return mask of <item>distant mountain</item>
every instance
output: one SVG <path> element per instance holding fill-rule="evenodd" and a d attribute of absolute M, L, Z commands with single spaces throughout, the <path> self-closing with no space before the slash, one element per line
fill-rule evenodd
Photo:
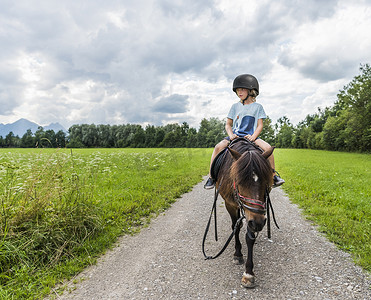
<path fill-rule="evenodd" d="M 29 128 L 34 134 L 38 129 L 39 125 L 26 119 L 22 118 L 15 122 L 10 124 L 0 124 L 0 136 L 4 137 L 5 138 L 11 131 L 16 136 L 22 137 L 27 131 Z M 58 123 L 51 123 L 51 124 L 47 126 L 43 126 L 44 131 L 45 130 L 52 130 L 56 133 L 60 130 L 67 132 L 65 128 L 61 125 Z"/>
<path fill-rule="evenodd" d="M 61 130 L 65 132 L 67 132 L 67 131 L 61 124 L 57 123 L 52 123 L 47 126 L 45 126 L 43 127 L 45 131 L 48 130 L 52 130 L 56 133 Z"/>

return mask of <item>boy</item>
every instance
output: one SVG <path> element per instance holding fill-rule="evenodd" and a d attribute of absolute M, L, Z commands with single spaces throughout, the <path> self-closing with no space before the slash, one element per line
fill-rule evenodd
<path fill-rule="evenodd" d="M 258 146 L 265 151 L 271 148 L 269 144 L 258 137 L 263 128 L 263 121 L 266 117 L 266 115 L 262 105 L 256 102 L 256 98 L 259 94 L 259 85 L 257 79 L 253 76 L 249 74 L 243 74 L 236 77 L 233 83 L 233 90 L 240 99 L 238 103 L 233 104 L 228 114 L 225 129 L 228 135 L 228 136 L 216 145 L 212 154 L 210 167 L 217 154 L 227 147 L 230 142 L 231 141 L 238 137 L 244 137 L 253 142 Z M 273 171 L 274 187 L 282 185 L 285 181 L 276 174 L 273 153 L 268 159 L 271 165 Z M 209 178 L 204 186 L 205 189 L 212 189 L 216 184 L 209 174 Z"/>

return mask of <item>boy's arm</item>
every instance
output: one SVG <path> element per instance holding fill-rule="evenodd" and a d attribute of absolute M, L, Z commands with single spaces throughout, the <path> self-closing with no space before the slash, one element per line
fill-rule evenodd
<path fill-rule="evenodd" d="M 226 126 L 225 124 L 225 129 L 231 141 L 237 137 L 237 135 L 233 133 L 233 129 L 232 128 L 233 124 L 233 120 L 228 118 L 227 117 Z"/>
<path fill-rule="evenodd" d="M 254 135 L 248 135 L 245 137 L 251 141 L 255 141 L 258 138 L 260 134 L 263 129 L 263 119 L 258 119 L 257 123 L 257 127 L 254 133 L 252 134 Z"/>

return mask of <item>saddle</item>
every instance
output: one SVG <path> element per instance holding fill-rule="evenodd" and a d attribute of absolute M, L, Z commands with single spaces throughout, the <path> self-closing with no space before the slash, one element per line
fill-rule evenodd
<path fill-rule="evenodd" d="M 210 174 L 212 178 L 213 178 L 215 182 L 218 180 L 218 174 L 225 159 L 228 148 L 229 147 L 231 147 L 239 142 L 245 143 L 248 145 L 248 149 L 249 151 L 256 150 L 261 151 L 259 152 L 263 153 L 263 150 L 254 143 L 242 137 L 233 140 L 229 145 L 229 146 L 223 150 L 219 153 L 217 155 L 213 161 L 210 170 Z"/>

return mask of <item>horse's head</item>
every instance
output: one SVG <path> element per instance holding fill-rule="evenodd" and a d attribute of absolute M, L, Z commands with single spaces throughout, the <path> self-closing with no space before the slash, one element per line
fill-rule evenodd
<path fill-rule="evenodd" d="M 234 160 L 231 167 L 231 177 L 233 180 L 234 198 L 244 211 L 248 225 L 251 231 L 258 232 L 262 230 L 266 222 L 266 200 L 265 195 L 267 190 L 271 188 L 273 181 L 272 169 L 267 159 L 273 153 L 273 148 L 269 151 L 267 151 L 262 154 L 258 151 L 247 151 L 242 154 L 230 148 L 230 152 Z"/>

